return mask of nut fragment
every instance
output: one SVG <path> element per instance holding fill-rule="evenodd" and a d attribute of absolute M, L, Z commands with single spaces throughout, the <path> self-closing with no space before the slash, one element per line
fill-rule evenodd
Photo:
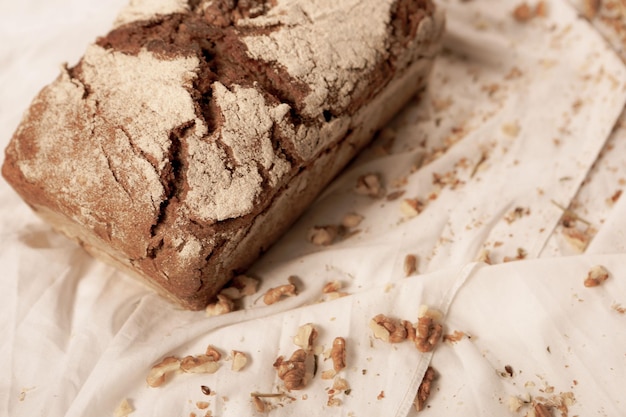
<path fill-rule="evenodd" d="M 333 367 L 334 371 L 338 372 L 346 367 L 346 343 L 344 337 L 336 337 L 333 342 L 333 343 L 330 355 L 333 363 Z"/>
<path fill-rule="evenodd" d="M 231 356 L 233 360 L 231 368 L 233 371 L 237 372 L 243 369 L 247 363 L 248 359 L 247 355 L 245 353 L 238 351 L 234 350 L 232 351 L 231 352 Z"/>
<path fill-rule="evenodd" d="M 297 349 L 292 355 L 289 360 L 286 360 L 281 356 L 275 361 L 273 365 L 277 372 L 279 378 L 284 381 L 286 390 L 296 390 L 303 389 L 313 375 L 314 361 L 315 360 L 313 354 L 302 349 Z"/>
<path fill-rule="evenodd" d="M 165 381 L 166 375 L 172 372 L 178 371 L 180 368 L 180 360 L 176 357 L 170 356 L 165 358 L 159 363 L 153 366 L 151 370 L 146 379 L 149 386 L 154 387 L 158 387 L 162 385 Z"/>
<path fill-rule="evenodd" d="M 407 199 L 403 199 L 400 206 L 401 211 L 405 216 L 410 218 L 415 217 L 420 214 L 423 210 L 425 206 L 423 202 L 416 198 L 411 198 Z"/>
<path fill-rule="evenodd" d="M 297 296 L 297 290 L 294 284 L 290 282 L 291 283 L 283 285 L 273 288 L 269 289 L 265 294 L 263 298 L 265 304 L 270 305 L 276 303 L 284 297 Z"/>
<path fill-rule="evenodd" d="M 418 350 L 425 353 L 433 350 L 441 338 L 443 329 L 442 330 L 442 325 L 435 321 L 432 315 L 427 314 L 418 319 L 415 344 Z"/>
<path fill-rule="evenodd" d="M 266 411 L 266 402 L 257 396 L 252 396 L 254 405 L 257 412 L 262 413 Z"/>
<path fill-rule="evenodd" d="M 533 409 L 535 416 L 536 417 L 552 417 L 552 414 L 545 405 L 540 403 L 536 403 Z"/>
<path fill-rule="evenodd" d="M 418 412 L 423 410 L 426 402 L 430 395 L 432 383 L 436 376 L 436 372 L 432 367 L 428 367 L 426 371 L 422 381 L 418 389 L 416 397 L 414 401 L 414 406 Z"/>
<path fill-rule="evenodd" d="M 361 215 L 356 213 L 348 213 L 343 217 L 342 222 L 341 224 L 346 228 L 351 229 L 359 226 L 363 220 L 365 218 Z"/>
<path fill-rule="evenodd" d="M 514 19 L 519 22 L 524 22 L 528 21 L 534 17 L 534 13 L 531 7 L 526 3 L 521 3 L 514 9 L 513 14 Z"/>
<path fill-rule="evenodd" d="M 119 405 L 117 407 L 114 412 L 114 417 L 125 417 L 134 412 L 135 411 L 133 407 L 129 403 L 128 399 L 123 399 Z"/>
<path fill-rule="evenodd" d="M 293 339 L 293 343 L 306 351 L 312 350 L 313 345 L 316 339 L 318 334 L 317 330 L 313 324 L 307 322 L 307 324 L 300 326 L 297 333 Z"/>
<path fill-rule="evenodd" d="M 380 198 L 384 196 L 385 192 L 381 179 L 379 174 L 373 173 L 369 173 L 359 177 L 355 187 L 355 191 L 357 194 L 364 195 L 374 198 Z"/>
<path fill-rule="evenodd" d="M 257 279 L 243 275 L 239 275 L 234 277 L 231 281 L 229 286 L 221 290 L 220 294 L 224 295 L 232 300 L 237 300 L 250 295 L 256 293 L 258 286 L 259 282 Z"/>
<path fill-rule="evenodd" d="M 409 254 L 405 256 L 404 263 L 404 272 L 406 277 L 413 275 L 417 270 L 417 259 L 416 255 L 410 254 Z"/>
<path fill-rule="evenodd" d="M 187 356 L 183 358 L 180 364 L 180 369 L 187 373 L 204 373 L 211 374 L 216 372 L 219 368 L 219 364 L 211 357 L 207 355 L 199 355 L 197 356 Z"/>
<path fill-rule="evenodd" d="M 338 280 L 334 280 L 325 284 L 322 290 L 322 293 L 327 294 L 339 291 L 342 287 L 342 283 Z"/>
<path fill-rule="evenodd" d="M 233 301 L 228 297 L 221 293 L 217 295 L 217 301 L 208 305 L 207 306 L 205 311 L 207 316 L 211 317 L 220 315 L 232 312 L 235 308 Z"/>
<path fill-rule="evenodd" d="M 220 360 L 222 355 L 221 354 L 214 346 L 210 345 L 208 345 L 206 351 L 205 350 L 205 355 L 211 358 L 211 360 L 212 360 L 216 362 Z"/>
<path fill-rule="evenodd" d="M 407 338 L 407 331 L 404 326 L 395 319 L 386 316 L 382 314 L 379 314 L 370 320 L 369 327 L 373 330 L 375 338 L 380 339 L 386 342 L 395 343 L 399 343 Z"/>
<path fill-rule="evenodd" d="M 317 246 L 328 246 L 333 244 L 340 236 L 342 232 L 341 227 L 334 225 L 326 225 L 322 226 L 315 226 L 309 230 L 309 241 L 313 244 Z"/>
<path fill-rule="evenodd" d="M 605 281 L 609 278 L 609 273 L 607 269 L 600 265 L 598 265 L 591 268 L 588 273 L 587 277 L 584 282 L 585 287 L 593 287 L 601 285 Z"/>

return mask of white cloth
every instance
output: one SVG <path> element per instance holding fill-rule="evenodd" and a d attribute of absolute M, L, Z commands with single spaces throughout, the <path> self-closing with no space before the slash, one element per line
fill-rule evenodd
<path fill-rule="evenodd" d="M 613 129 L 626 103 L 626 68 L 605 40 L 563 0 L 546 1 L 548 14 L 521 24 L 512 18 L 516 0 L 441 1 L 448 15 L 446 49 L 436 64 L 428 92 L 406 108 L 390 125 L 397 138 L 387 148 L 382 137 L 369 148 L 326 191 L 294 227 L 250 271 L 263 280 L 258 294 L 247 298 L 242 311 L 210 318 L 199 312 L 180 311 L 124 275 L 90 258 L 77 246 L 52 232 L 31 213 L 4 181 L 0 185 L 0 318 L 0 328 L 5 336 L 0 346 L 0 415 L 111 416 L 122 399 L 129 399 L 136 416 L 205 414 L 208 409 L 215 416 L 255 415 L 250 392 L 276 392 L 281 383 L 271 365 L 279 355 L 289 356 L 296 348 L 292 340 L 300 325 L 313 322 L 319 329 L 318 345 L 327 350 L 338 335 L 347 340 L 347 368 L 340 373 L 352 389 L 339 406 L 326 405 L 332 381 L 319 376 L 332 365 L 320 354 L 318 374 L 305 390 L 292 392 L 271 414 L 277 416 L 403 416 L 415 414 L 412 403 L 427 366 L 431 363 L 439 375 L 423 415 L 507 415 L 509 397 L 547 397 L 570 391 L 575 401 L 569 415 L 619 415 L 625 408 L 620 390 L 624 383 L 626 332 L 620 306 L 626 306 L 625 199 L 607 203 L 626 179 L 624 128 Z M 0 49 L 0 144 L 5 146 L 35 91 L 51 81 L 61 61 L 76 62 L 88 41 L 105 32 L 126 0 L 71 2 L 33 0 L 7 6 L 0 15 Z M 409 343 L 389 344 L 373 339 L 368 320 L 379 313 L 415 322 L 422 304 L 441 311 L 446 334 L 458 330 L 472 337 L 440 344 L 433 354 L 421 354 Z M 169 355 L 183 356 L 203 353 L 209 343 L 227 354 L 233 349 L 245 352 L 251 360 L 241 372 L 232 372 L 228 361 L 213 375 L 176 375 L 160 388 L 148 388 L 145 379 L 152 365 Z M 365 216 L 357 234 L 324 249 L 311 246 L 305 237 L 313 225 L 338 224 L 348 211 Z M 561 208 L 574 203 L 576 212 L 598 230 L 585 254 L 571 256 L 575 249 L 562 237 Z M 352 193 L 359 174 L 380 172 L 389 192 L 405 190 L 398 200 L 374 200 Z M 297 276 L 300 295 L 265 307 L 260 296 L 267 289 L 286 282 L 288 276 Z M 590 267 L 603 264 L 612 275 L 601 287 L 587 288 L 582 284 Z M 349 296 L 320 303 L 324 283 L 339 279 Z M 427 204 L 419 216 L 407 217 L 400 207 L 404 198 L 418 198 Z M 407 253 L 419 258 L 418 274 L 405 279 L 403 265 Z M 493 265 L 476 262 L 486 250 Z M 215 395 L 202 394 L 200 385 L 209 386 Z M 210 402 L 207 410 L 197 408 L 197 401 Z M 505 257 L 525 259 L 503 263 Z M 510 364 L 512 377 L 503 369 Z"/>

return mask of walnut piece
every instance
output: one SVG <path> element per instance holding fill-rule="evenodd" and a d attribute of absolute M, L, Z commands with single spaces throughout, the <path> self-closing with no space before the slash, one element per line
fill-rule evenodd
<path fill-rule="evenodd" d="M 180 367 L 181 362 L 179 358 L 172 356 L 168 356 L 170 357 L 165 357 L 162 361 L 152 367 L 146 379 L 146 381 L 150 387 L 159 387 L 165 382 L 167 374 L 178 371 Z"/>
<path fill-rule="evenodd" d="M 211 358 L 211 360 L 212 360 L 216 362 L 220 360 L 222 355 L 221 354 L 214 346 L 210 345 L 208 345 L 206 351 L 205 350 L 205 355 Z"/>
<path fill-rule="evenodd" d="M 346 343 L 344 337 L 336 337 L 333 342 L 333 343 L 330 355 L 333 363 L 333 367 L 334 371 L 338 372 L 346 367 Z"/>
<path fill-rule="evenodd" d="M 128 399 L 123 399 L 119 405 L 117 407 L 114 412 L 114 417 L 125 417 L 134 412 L 135 411 L 133 407 L 129 403 Z"/>
<path fill-rule="evenodd" d="M 308 322 L 307 324 L 300 326 L 297 333 L 293 339 L 293 343 L 306 351 L 311 351 L 318 334 L 318 332 L 314 325 Z"/>
<path fill-rule="evenodd" d="M 416 198 L 410 198 L 408 199 L 403 199 L 400 205 L 400 209 L 403 215 L 409 218 L 415 217 L 421 213 L 426 205 L 422 201 Z"/>
<path fill-rule="evenodd" d="M 217 295 L 217 301 L 208 305 L 205 310 L 207 316 L 211 317 L 229 313 L 235 310 L 235 306 L 233 301 L 227 296 L 221 293 Z"/>
<path fill-rule="evenodd" d="M 370 320 L 369 327 L 373 330 L 375 338 L 380 339 L 386 342 L 394 343 L 398 343 L 407 339 L 407 330 L 398 320 L 388 317 L 382 314 L 379 314 Z"/>
<path fill-rule="evenodd" d="M 230 283 L 229 286 L 221 290 L 220 294 L 224 295 L 232 300 L 237 300 L 250 295 L 256 293 L 258 286 L 259 282 L 257 279 L 243 275 L 238 275 L 233 278 Z"/>
<path fill-rule="evenodd" d="M 420 352 L 431 352 L 440 340 L 443 332 L 442 325 L 437 322 L 432 316 L 424 315 L 418 319 L 415 344 L 417 348 Z"/>
<path fill-rule="evenodd" d="M 335 280 L 325 284 L 322 290 L 322 294 L 327 294 L 335 292 L 338 292 L 341 288 L 342 290 L 342 284 L 339 280 Z"/>
<path fill-rule="evenodd" d="M 545 405 L 540 403 L 536 403 L 533 409 L 535 416 L 536 417 L 552 417 L 553 415 Z"/>
<path fill-rule="evenodd" d="M 364 195 L 368 196 L 372 198 L 380 198 L 384 196 L 385 192 L 380 175 L 375 173 L 369 173 L 359 177 L 355 187 L 355 191 L 357 194 Z"/>
<path fill-rule="evenodd" d="M 231 352 L 231 356 L 233 361 L 232 363 L 231 370 L 238 372 L 242 370 L 245 366 L 247 364 L 248 358 L 246 354 L 242 352 L 234 350 L 232 351 Z"/>
<path fill-rule="evenodd" d="M 342 230 L 340 226 L 332 225 L 326 225 L 322 226 L 315 226 L 309 230 L 309 241 L 313 244 L 317 246 L 327 246 L 331 245 L 339 238 L 342 233 Z"/>
<path fill-rule="evenodd" d="M 600 265 L 598 265 L 591 268 L 588 273 L 587 277 L 584 282 L 585 287 L 593 287 L 601 285 L 605 281 L 609 278 L 609 273 L 607 269 Z"/>
<path fill-rule="evenodd" d="M 297 349 L 292 355 L 289 360 L 286 360 L 281 356 L 275 361 L 273 365 L 277 372 L 278 377 L 285 382 L 285 388 L 290 391 L 303 389 L 313 375 L 314 361 L 314 356 L 313 354 L 302 349 Z"/>
<path fill-rule="evenodd" d="M 436 377 L 436 372 L 432 367 L 428 367 L 426 371 L 422 381 L 419 387 L 414 403 L 415 408 L 418 412 L 423 410 L 426 402 L 430 395 L 432 383 Z"/>
<path fill-rule="evenodd" d="M 404 272 L 406 277 L 408 277 L 414 274 L 417 270 L 417 265 L 418 263 L 416 255 L 410 254 L 409 254 L 405 256 L 404 263 Z"/>
<path fill-rule="evenodd" d="M 290 277 L 290 283 L 273 288 L 269 289 L 264 295 L 263 300 L 266 305 L 270 305 L 276 303 L 284 297 L 289 297 L 297 295 L 297 291 L 296 286 L 292 283 L 292 279 Z"/>
<path fill-rule="evenodd" d="M 363 220 L 365 218 L 361 215 L 356 213 L 348 213 L 343 217 L 341 225 L 345 227 L 346 228 L 351 229 L 359 226 Z"/>
<path fill-rule="evenodd" d="M 187 356 L 183 358 L 180 364 L 180 369 L 187 373 L 204 373 L 211 374 L 216 372 L 219 367 L 219 363 L 213 360 L 212 356 L 204 355 L 200 355 L 196 356 Z"/>

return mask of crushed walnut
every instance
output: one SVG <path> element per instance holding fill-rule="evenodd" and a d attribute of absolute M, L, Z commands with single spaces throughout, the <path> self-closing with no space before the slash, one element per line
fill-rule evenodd
<path fill-rule="evenodd" d="M 527 22 L 536 17 L 545 17 L 547 13 L 546 6 L 543 1 L 539 1 L 533 8 L 528 3 L 524 2 L 515 7 L 512 14 L 514 19 L 518 22 L 523 23 Z"/>
<path fill-rule="evenodd" d="M 362 215 L 355 213 L 348 213 L 343 217 L 341 225 L 346 228 L 348 229 L 352 229 L 357 227 L 360 225 L 364 218 Z"/>
<path fill-rule="evenodd" d="M 382 198 L 385 194 L 385 190 L 381 178 L 380 174 L 372 173 L 368 173 L 357 178 L 357 182 L 354 189 L 357 194 L 362 195 L 368 196 L 372 198 Z"/>
<path fill-rule="evenodd" d="M 422 314 L 420 314 L 416 328 L 416 334 L 415 345 L 420 352 L 431 352 L 438 343 L 442 336 L 443 330 L 442 325 L 438 321 L 440 314 L 432 309 L 425 308 Z"/>
<path fill-rule="evenodd" d="M 172 356 L 168 356 L 170 357 L 165 357 L 162 361 L 152 367 L 146 379 L 146 381 L 150 387 L 158 387 L 162 385 L 165 381 L 168 374 L 175 372 L 179 370 L 181 362 L 179 358 Z"/>
<path fill-rule="evenodd" d="M 456 330 L 451 334 L 447 334 L 443 336 L 443 341 L 453 343 L 461 341 L 466 335 L 463 331 Z"/>
<path fill-rule="evenodd" d="M 272 366 L 277 370 L 277 374 L 280 379 L 284 381 L 285 387 L 288 391 L 303 389 L 311 378 L 313 374 L 313 370 L 315 365 L 315 360 L 314 356 L 311 352 L 307 352 L 303 349 L 297 349 L 292 355 L 289 360 L 284 360 L 283 356 L 279 356 Z"/>
<path fill-rule="evenodd" d="M 342 337 L 336 337 L 333 342 L 331 351 L 330 356 L 332 360 L 333 364 L 333 368 L 335 372 L 339 372 L 346 367 L 346 340 Z"/>
<path fill-rule="evenodd" d="M 528 208 L 521 207 L 517 207 L 505 215 L 504 219 L 505 221 L 510 224 L 526 215 L 530 215 L 530 209 Z"/>
<path fill-rule="evenodd" d="M 263 300 L 266 305 L 270 305 L 275 303 L 286 297 L 297 296 L 297 289 L 294 283 L 295 279 L 294 277 L 289 277 L 289 284 L 283 285 L 269 289 L 264 295 Z"/>
<path fill-rule="evenodd" d="M 309 231 L 309 241 L 313 244 L 317 246 L 327 246 L 331 245 L 337 241 L 341 236 L 343 234 L 343 230 L 341 226 L 333 225 L 323 225 L 321 226 L 316 226 L 312 227 Z"/>
<path fill-rule="evenodd" d="M 379 314 L 370 320 L 369 326 L 373 331 L 375 338 L 391 343 L 398 343 L 407 339 L 408 332 L 403 323 L 396 319 L 388 317 L 382 314 Z"/>
<path fill-rule="evenodd" d="M 219 368 L 219 363 L 214 360 L 211 356 L 207 355 L 203 355 L 191 356 L 191 355 L 183 358 L 180 363 L 180 368 L 183 372 L 190 373 L 206 373 L 211 374 L 216 372 Z"/>
<path fill-rule="evenodd" d="M 293 343 L 297 346 L 308 352 L 312 350 L 315 341 L 318 335 L 318 331 L 314 325 L 308 322 L 307 324 L 300 326 L 297 333 L 293 339 Z"/>
<path fill-rule="evenodd" d="M 408 277 L 414 274 L 417 270 L 418 260 L 416 255 L 412 254 L 409 254 L 405 256 L 404 263 L 404 269 L 405 277 Z"/>
<path fill-rule="evenodd" d="M 403 199 L 400 205 L 400 209 L 403 215 L 409 218 L 413 218 L 420 214 L 424 210 L 425 205 L 422 201 L 416 198 L 410 198 L 406 199 Z"/>
<path fill-rule="evenodd" d="M 585 287 L 593 287 L 601 285 L 605 281 L 609 278 L 609 272 L 604 266 L 598 265 L 591 268 L 588 273 L 587 277 L 584 282 Z"/>
<path fill-rule="evenodd" d="M 114 412 L 114 417 L 125 417 L 134 412 L 135 411 L 134 409 L 129 402 L 128 399 L 123 399 L 119 405 L 117 407 Z"/>
<path fill-rule="evenodd" d="M 436 377 L 436 373 L 434 369 L 429 366 L 426 371 L 422 381 L 420 385 L 415 399 L 414 404 L 416 411 L 422 411 L 425 407 L 426 402 L 429 397 L 431 392 L 432 384 Z"/>
<path fill-rule="evenodd" d="M 231 353 L 232 361 L 231 370 L 238 372 L 242 370 L 246 365 L 248 361 L 248 357 L 247 356 L 244 352 L 233 350 Z"/>
<path fill-rule="evenodd" d="M 227 287 L 223 288 L 219 293 L 225 296 L 232 300 L 237 300 L 242 298 L 246 296 L 253 295 L 257 291 L 259 280 L 245 275 L 236 275 L 230 282 Z"/>
<path fill-rule="evenodd" d="M 217 295 L 217 301 L 208 305 L 205 310 L 207 316 L 210 317 L 226 314 L 231 312 L 235 310 L 235 306 L 233 301 L 227 296 L 221 293 Z"/>

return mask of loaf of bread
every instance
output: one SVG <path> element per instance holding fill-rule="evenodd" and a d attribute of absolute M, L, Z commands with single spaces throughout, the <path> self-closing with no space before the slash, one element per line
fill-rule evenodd
<path fill-rule="evenodd" d="M 134 0 L 119 16 L 112 31 L 92 44 L 76 66 L 62 68 L 60 76 L 34 99 L 6 150 L 2 174 L 33 210 L 55 228 L 80 243 L 89 253 L 143 279 L 168 298 L 189 309 L 201 309 L 232 276 L 244 270 L 285 231 L 317 195 L 391 117 L 424 86 L 441 41 L 444 17 L 429 0 Z"/>

